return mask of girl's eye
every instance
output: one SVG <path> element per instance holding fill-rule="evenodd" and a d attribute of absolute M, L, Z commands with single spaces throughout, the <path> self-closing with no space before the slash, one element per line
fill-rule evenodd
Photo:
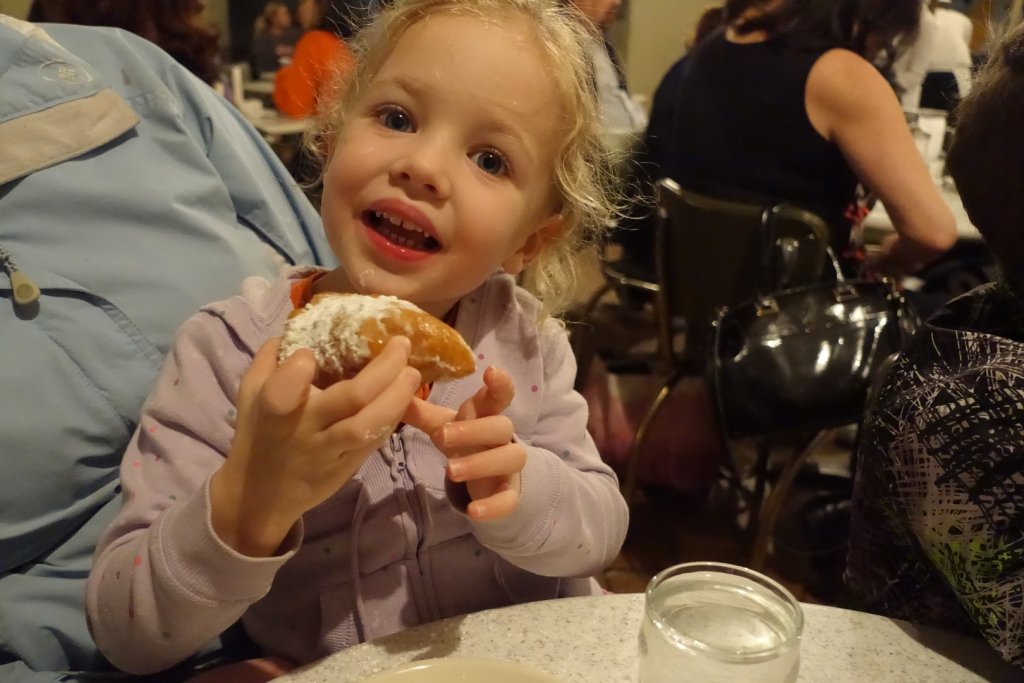
<path fill-rule="evenodd" d="M 378 114 L 378 118 L 383 125 L 389 129 L 401 132 L 409 132 L 412 128 L 412 123 L 410 117 L 402 110 L 393 108 L 384 110 Z"/>
<path fill-rule="evenodd" d="M 476 165 L 486 173 L 493 175 L 503 175 L 508 172 L 507 163 L 500 153 L 492 150 L 487 150 L 476 153 L 471 157 Z"/>

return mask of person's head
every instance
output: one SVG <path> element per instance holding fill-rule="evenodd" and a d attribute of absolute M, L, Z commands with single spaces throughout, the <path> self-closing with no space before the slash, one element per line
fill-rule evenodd
<path fill-rule="evenodd" d="M 762 31 L 796 46 L 814 48 L 842 47 L 853 51 L 870 60 L 882 53 L 891 55 L 899 42 L 916 34 L 923 0 L 725 0 L 725 21 L 740 34 Z"/>
<path fill-rule="evenodd" d="M 523 275 L 524 284 L 540 297 L 549 312 L 562 310 L 573 293 L 582 256 L 603 232 L 613 210 L 607 191 L 612 168 L 601 144 L 592 66 L 586 45 L 595 38 L 577 12 L 554 0 L 397 0 L 358 34 L 354 46 L 358 62 L 336 91 L 342 95 L 322 109 L 315 137 L 327 150 L 322 211 L 326 233 L 352 289 L 398 295 L 439 316 L 498 270 Z"/>
<path fill-rule="evenodd" d="M 971 221 L 982 235 L 1007 282 L 1020 300 L 1024 301 L 1024 241 L 1020 238 L 1024 223 L 1024 135 L 1019 124 L 1024 118 L 1024 23 L 1017 26 L 992 48 L 988 62 L 973 82 L 970 94 L 958 104 L 957 125 L 946 162 Z"/>
<path fill-rule="evenodd" d="M 297 14 L 300 26 L 305 30 L 317 29 L 333 33 L 345 39 L 350 38 L 353 32 L 353 12 L 340 0 L 301 0 L 297 8 Z"/>
<path fill-rule="evenodd" d="M 621 5 L 621 0 L 570 0 L 596 27 L 604 27 L 611 23 L 615 17 Z"/>
<path fill-rule="evenodd" d="M 724 6 L 711 6 L 704 10 L 694 26 L 693 34 L 689 42 L 690 47 L 695 46 L 714 31 L 722 26 L 724 18 L 725 10 Z"/>
<path fill-rule="evenodd" d="M 259 25 L 265 30 L 281 31 L 288 28 L 292 25 L 292 18 L 291 13 L 287 5 L 283 2 L 271 1 L 266 4 L 262 13 L 259 19 Z"/>
<path fill-rule="evenodd" d="M 76 0 L 36 0 L 29 13 L 32 21 L 55 22 L 121 28 L 141 36 L 161 47 L 180 63 L 208 83 L 214 82 L 219 77 L 220 49 L 216 33 L 204 24 L 201 16 L 204 9 L 203 0 L 95 0 L 91 2 Z"/>

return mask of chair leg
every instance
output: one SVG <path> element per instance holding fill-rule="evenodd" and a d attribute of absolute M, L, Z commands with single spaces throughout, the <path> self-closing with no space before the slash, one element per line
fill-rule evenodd
<path fill-rule="evenodd" d="M 762 511 L 769 474 L 769 468 L 772 450 L 771 441 L 758 441 L 757 448 L 757 457 L 755 465 L 755 472 L 754 487 L 750 497 L 750 507 L 748 514 L 746 529 L 752 535 L 759 522 Z"/>
<path fill-rule="evenodd" d="M 685 374 L 679 370 L 675 370 L 669 375 L 639 424 L 630 449 L 628 457 L 626 474 L 623 487 L 623 495 L 628 505 L 632 508 L 637 487 L 637 482 L 643 450 L 649 430 L 662 405 Z"/>
<path fill-rule="evenodd" d="M 575 329 L 571 329 L 570 338 L 570 343 L 577 362 L 577 376 L 574 382 L 574 389 L 581 394 L 586 387 L 589 377 L 590 367 L 596 354 L 595 345 L 593 339 L 594 332 L 592 319 L 593 311 L 601 300 L 614 286 L 611 282 L 605 281 L 595 293 L 588 300 L 578 320 L 574 321 Z"/>
<path fill-rule="evenodd" d="M 788 462 L 776 481 L 772 491 L 764 501 L 762 512 L 756 526 L 752 526 L 754 537 L 749 564 L 750 568 L 759 571 L 764 567 L 770 542 L 773 535 L 775 525 L 789 491 L 799 471 L 808 458 L 820 445 L 827 436 L 828 431 L 818 432 L 797 455 Z"/>

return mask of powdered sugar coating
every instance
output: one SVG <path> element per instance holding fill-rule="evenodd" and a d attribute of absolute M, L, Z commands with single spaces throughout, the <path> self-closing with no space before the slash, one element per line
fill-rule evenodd
<path fill-rule="evenodd" d="M 415 305 L 393 296 L 377 296 L 345 295 L 325 297 L 307 306 L 287 322 L 279 352 L 279 360 L 283 361 L 300 348 L 307 348 L 313 351 L 319 368 L 341 376 L 351 375 L 368 361 L 371 351 L 367 341 L 360 331 L 367 320 L 380 320 L 398 310 L 421 311 Z"/>

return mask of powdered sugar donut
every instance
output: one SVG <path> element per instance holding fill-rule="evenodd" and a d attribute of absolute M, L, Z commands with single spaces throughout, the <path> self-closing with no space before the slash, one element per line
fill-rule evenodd
<path fill-rule="evenodd" d="M 412 345 L 409 364 L 420 371 L 424 382 L 447 381 L 471 374 L 475 369 L 475 360 L 471 349 L 453 328 L 414 305 L 397 297 L 334 293 L 322 293 L 314 296 L 306 307 L 291 312 L 282 337 L 279 352 L 279 361 L 283 361 L 298 349 L 307 348 L 313 351 L 320 371 L 327 380 L 351 378 L 380 352 L 390 337 L 401 335 L 409 338 Z"/>

